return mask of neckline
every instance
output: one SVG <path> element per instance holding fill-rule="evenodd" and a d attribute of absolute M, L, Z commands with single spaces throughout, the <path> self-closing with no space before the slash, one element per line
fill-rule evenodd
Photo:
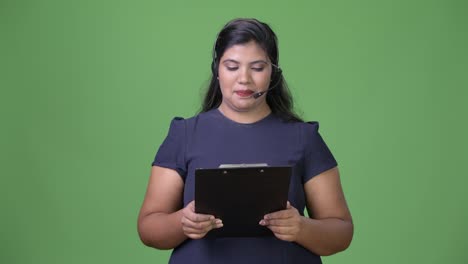
<path fill-rule="evenodd" d="M 215 113 L 230 123 L 240 126 L 253 126 L 266 121 L 273 117 L 273 113 L 270 111 L 270 113 L 264 117 L 254 122 L 250 123 L 243 123 L 237 122 L 231 119 L 226 116 L 217 108 L 215 108 Z"/>

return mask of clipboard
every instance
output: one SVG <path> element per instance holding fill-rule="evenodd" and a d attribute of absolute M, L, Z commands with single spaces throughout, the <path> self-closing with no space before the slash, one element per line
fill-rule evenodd
<path fill-rule="evenodd" d="M 263 226 L 259 225 L 259 221 L 263 218 L 265 214 L 285 209 L 287 203 L 292 167 L 276 167 L 262 166 L 260 167 L 248 167 L 205 169 L 195 169 L 195 213 L 210 214 L 223 221 L 223 227 L 218 229 L 214 229 L 207 233 L 206 237 L 241 237 L 264 236 L 272 236 L 273 234 L 269 229 Z"/>

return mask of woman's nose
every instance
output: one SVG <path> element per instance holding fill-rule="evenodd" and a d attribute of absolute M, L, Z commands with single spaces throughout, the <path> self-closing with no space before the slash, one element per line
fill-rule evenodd
<path fill-rule="evenodd" d="M 249 69 L 243 69 L 239 71 L 238 82 L 241 84 L 246 84 L 250 82 L 250 74 Z"/>

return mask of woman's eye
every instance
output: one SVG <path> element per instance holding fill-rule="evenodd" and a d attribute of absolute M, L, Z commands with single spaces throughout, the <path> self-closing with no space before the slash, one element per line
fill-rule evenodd
<path fill-rule="evenodd" d="M 239 68 L 237 67 L 227 67 L 227 70 L 231 71 L 235 71 Z"/>
<path fill-rule="evenodd" d="M 254 67 L 256 68 L 252 68 L 252 70 L 259 72 L 263 71 L 265 69 L 262 67 Z"/>

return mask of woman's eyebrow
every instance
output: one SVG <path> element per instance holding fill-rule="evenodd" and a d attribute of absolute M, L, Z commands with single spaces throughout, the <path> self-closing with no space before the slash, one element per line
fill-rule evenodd
<path fill-rule="evenodd" d="M 250 64 L 254 64 L 261 63 L 268 64 L 268 62 L 264 60 L 255 60 L 257 61 L 250 62 Z"/>
<path fill-rule="evenodd" d="M 226 59 L 225 61 L 224 59 L 222 63 L 224 64 L 225 63 L 233 63 L 240 64 L 240 62 L 233 59 Z M 249 63 L 250 65 L 260 63 L 268 64 L 268 62 L 264 60 L 255 60 L 257 61 L 253 61 Z"/>

